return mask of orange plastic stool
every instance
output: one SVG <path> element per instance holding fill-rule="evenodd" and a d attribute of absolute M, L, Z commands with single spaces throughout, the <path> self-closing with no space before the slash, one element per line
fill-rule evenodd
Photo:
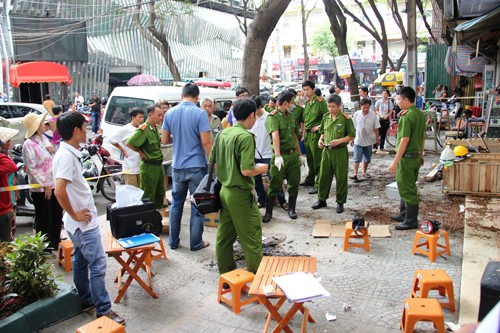
<path fill-rule="evenodd" d="M 451 313 L 455 313 L 453 282 L 449 276 L 444 270 L 437 269 L 435 270 L 417 270 L 415 274 L 412 292 L 411 293 L 413 298 L 428 298 L 428 295 L 431 290 L 438 290 L 440 296 L 448 296 L 448 303 L 439 303 L 443 307 L 448 307 Z M 416 294 L 420 291 L 419 295 Z"/>
<path fill-rule="evenodd" d="M 119 324 L 105 316 L 103 316 L 77 329 L 75 333 L 127 333 L 123 325 Z"/>
<path fill-rule="evenodd" d="M 446 253 L 449 257 L 451 254 L 450 250 L 449 237 L 447 231 L 439 230 L 434 234 L 426 234 L 419 230 L 418 230 L 415 235 L 413 247 L 412 254 L 419 253 L 428 256 L 431 262 L 435 262 L 437 256 Z M 438 244 L 439 238 L 444 238 L 446 245 Z M 419 243 L 420 238 L 425 238 L 425 242 Z M 444 249 L 438 252 L 437 251 L 438 247 Z M 427 249 L 427 251 L 419 247 L 423 247 L 424 245 Z"/>
<path fill-rule="evenodd" d="M 347 222 L 345 228 L 344 242 L 343 251 L 348 251 L 348 248 L 353 247 L 355 247 L 364 248 L 366 252 L 370 252 L 370 245 L 368 233 L 368 229 L 359 229 L 358 232 L 361 235 L 356 235 L 352 227 L 352 222 Z M 350 243 L 350 238 L 359 239 L 363 239 L 363 243 Z"/>
<path fill-rule="evenodd" d="M 72 268 L 71 256 L 72 258 L 73 254 L 74 247 L 72 242 L 69 238 L 65 240 L 60 242 L 58 246 L 58 264 L 63 266 L 66 272 L 70 272 Z"/>
<path fill-rule="evenodd" d="M 221 275 L 219 280 L 218 303 L 222 301 L 228 304 L 232 307 L 234 313 L 237 314 L 241 312 L 241 307 L 247 304 L 254 302 L 259 301 L 257 297 L 252 297 L 244 301 L 241 301 L 241 292 L 248 292 L 249 288 L 248 289 L 247 284 L 252 282 L 254 278 L 254 274 L 243 269 L 237 269 L 232 271 L 225 273 Z M 232 299 L 229 299 L 222 296 L 223 295 L 230 292 L 232 293 Z M 226 283 L 230 286 L 230 289 L 223 289 L 223 284 Z"/>
<path fill-rule="evenodd" d="M 419 321 L 429 321 L 433 322 L 434 326 L 438 333 L 446 333 L 443 313 L 440 304 L 436 299 L 416 298 L 406 298 L 401 321 L 400 323 L 400 327 L 403 333 L 409 333 L 413 332 L 415 324 Z"/>

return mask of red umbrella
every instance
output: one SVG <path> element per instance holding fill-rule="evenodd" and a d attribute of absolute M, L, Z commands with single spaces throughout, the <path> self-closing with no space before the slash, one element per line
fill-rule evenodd
<path fill-rule="evenodd" d="M 133 77 L 129 80 L 127 81 L 127 85 L 130 86 L 138 86 L 153 85 L 161 82 L 160 81 L 160 80 L 154 76 L 147 74 L 141 74 Z"/>

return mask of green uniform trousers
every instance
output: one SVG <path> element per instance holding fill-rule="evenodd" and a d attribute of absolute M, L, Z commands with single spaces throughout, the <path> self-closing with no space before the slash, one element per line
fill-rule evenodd
<path fill-rule="evenodd" d="M 348 162 L 349 156 L 347 147 L 343 147 L 336 149 L 323 149 L 321 162 L 321 166 L 318 183 L 318 199 L 325 202 L 329 196 L 331 186 L 333 178 L 335 175 L 336 183 L 336 203 L 341 204 L 346 203 L 348 191 Z"/>
<path fill-rule="evenodd" d="M 222 186 L 220 193 L 220 198 L 222 206 L 216 239 L 216 258 L 220 274 L 222 274 L 236 269 L 236 264 L 234 258 L 233 245 L 238 236 L 244 253 L 248 272 L 256 273 L 262 258 L 262 221 L 255 197 L 251 190 L 245 190 L 237 188 L 229 188 Z"/>
<path fill-rule="evenodd" d="M 164 169 L 163 165 L 155 165 L 147 164 L 141 161 L 140 168 L 140 187 L 144 192 L 143 198 L 147 198 L 154 202 L 155 202 L 157 208 L 159 209 L 163 207 L 164 201 L 165 192 L 164 183 Z"/>
<path fill-rule="evenodd" d="M 317 176 L 319 177 L 321 161 L 322 157 L 322 150 L 318 146 L 318 142 L 321 135 L 318 131 L 313 133 L 307 131 L 304 143 L 305 146 L 307 162 L 309 171 L 307 176 L 305 180 L 306 183 L 315 183 L 316 188 L 318 184 L 317 178 L 315 181 L 315 177 Z"/>
<path fill-rule="evenodd" d="M 416 158 L 407 158 L 403 157 L 400 161 L 397 168 L 396 175 L 396 180 L 398 188 L 398 191 L 402 200 L 409 206 L 413 206 L 418 204 L 418 193 L 416 184 L 420 167 L 421 159 L 420 155 Z"/>
<path fill-rule="evenodd" d="M 288 187 L 287 193 L 288 191 L 289 196 L 297 196 L 298 194 L 300 179 L 300 160 L 298 152 L 292 152 L 294 153 L 282 155 L 284 161 L 284 165 L 280 170 L 274 165 L 275 157 L 274 153 L 271 160 L 271 166 L 270 173 L 271 177 L 270 182 L 268 193 L 268 197 L 276 197 L 279 192 L 283 191 L 283 180 L 286 179 Z"/>

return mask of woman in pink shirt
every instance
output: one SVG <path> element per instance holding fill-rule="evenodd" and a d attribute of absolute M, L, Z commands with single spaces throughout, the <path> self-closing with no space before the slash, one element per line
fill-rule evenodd
<path fill-rule="evenodd" d="M 62 209 L 54 196 L 54 182 L 52 172 L 52 164 L 55 148 L 43 134 L 46 128 L 44 121 L 47 114 L 38 115 L 34 113 L 30 113 L 23 118 L 23 125 L 27 128 L 26 139 L 23 145 L 23 156 L 30 184 L 41 184 L 41 187 L 31 189 L 33 201 L 36 210 L 35 223 L 35 229 L 37 233 L 40 232 L 46 236 L 49 242 L 48 251 L 56 249 L 60 241 L 60 236 L 62 221 Z"/>

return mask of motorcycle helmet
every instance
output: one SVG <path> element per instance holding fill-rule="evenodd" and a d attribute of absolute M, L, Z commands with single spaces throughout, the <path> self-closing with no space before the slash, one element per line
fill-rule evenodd
<path fill-rule="evenodd" d="M 456 146 L 454 149 L 454 153 L 456 157 L 463 157 L 467 155 L 468 153 L 468 149 L 464 146 Z"/>
<path fill-rule="evenodd" d="M 21 144 L 16 144 L 12 149 L 13 152 L 17 154 L 22 155 L 23 145 Z"/>
<path fill-rule="evenodd" d="M 84 178 L 88 178 L 97 177 L 98 173 L 97 168 L 95 165 L 92 165 L 87 168 L 83 170 L 83 174 Z"/>

